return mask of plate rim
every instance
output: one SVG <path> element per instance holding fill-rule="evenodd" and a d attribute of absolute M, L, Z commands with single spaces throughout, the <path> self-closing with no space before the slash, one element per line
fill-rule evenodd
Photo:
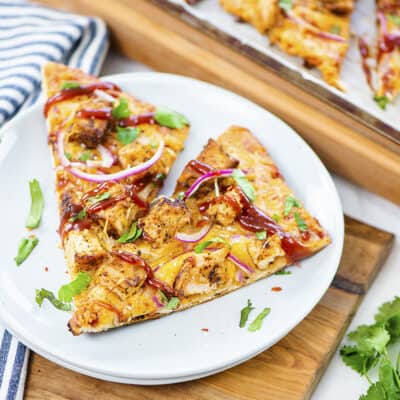
<path fill-rule="evenodd" d="M 269 348 L 288 334 L 308 315 L 321 299 L 328 289 L 338 269 L 343 249 L 344 235 L 344 217 L 341 202 L 333 180 L 325 166 L 313 150 L 298 133 L 282 120 L 269 111 L 242 96 L 213 84 L 181 75 L 155 72 L 133 72 L 108 75 L 100 78 L 120 83 L 124 81 L 147 80 L 151 81 L 155 79 L 182 82 L 192 85 L 206 86 L 209 90 L 220 91 L 226 95 L 235 97 L 238 101 L 247 103 L 252 107 L 266 113 L 298 140 L 307 148 L 309 154 L 319 166 L 324 175 L 324 180 L 328 183 L 336 204 L 335 211 L 339 219 L 337 220 L 339 237 L 335 239 L 337 249 L 333 256 L 336 267 L 332 272 L 332 276 L 328 275 L 315 296 L 315 300 L 305 307 L 303 312 L 298 314 L 296 318 L 280 333 L 269 339 L 267 344 L 263 344 L 254 349 L 233 358 L 215 363 L 213 368 L 202 367 L 202 369 L 192 368 L 183 373 L 176 372 L 171 374 L 166 372 L 155 375 L 150 373 L 139 374 L 127 372 L 114 374 L 103 368 L 87 368 L 82 360 L 74 363 L 52 353 L 47 352 L 45 348 L 32 342 L 29 338 L 29 333 L 22 334 L 18 333 L 19 329 L 13 329 L 19 325 L 18 318 L 7 312 L 0 300 L 0 318 L 9 331 L 28 347 L 42 356 L 67 368 L 89 375 L 94 374 L 101 379 L 106 379 L 111 376 L 115 378 L 115 382 L 128 383 L 159 384 L 164 382 L 169 383 L 195 379 L 225 370 L 248 360 Z M 8 131 L 12 129 L 28 116 L 40 112 L 44 102 L 43 98 L 36 104 L 21 113 L 0 130 L 0 136 L 3 141 Z M 2 146 L 0 143 L 0 155 Z M 189 379 L 180 379 L 185 377 Z"/>

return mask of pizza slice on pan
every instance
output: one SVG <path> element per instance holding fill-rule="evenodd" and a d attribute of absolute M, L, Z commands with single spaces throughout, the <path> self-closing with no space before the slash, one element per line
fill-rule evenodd
<path fill-rule="evenodd" d="M 328 0 L 322 2 L 315 0 L 300 0 L 296 1 L 281 2 L 281 13 L 276 23 L 269 32 L 270 43 L 277 45 L 288 54 L 303 58 L 308 66 L 316 67 L 320 70 L 325 81 L 329 84 L 343 90 L 340 80 L 340 71 L 349 45 L 350 29 L 350 12 L 354 6 L 352 1 L 335 2 Z"/>
<path fill-rule="evenodd" d="M 243 128 L 232 127 L 215 141 L 210 140 L 197 159 L 189 162 L 178 181 L 173 197 L 158 196 L 150 205 L 148 212 L 136 220 L 134 239 L 125 242 L 110 240 L 108 254 L 91 272 L 91 280 L 87 289 L 75 298 L 75 310 L 69 325 L 73 334 L 101 331 L 120 326 L 156 318 L 209 301 L 272 274 L 290 264 L 313 254 L 327 245 L 330 239 L 316 219 L 309 214 L 287 186 L 278 169 L 265 150 L 249 131 Z"/>
<path fill-rule="evenodd" d="M 377 0 L 377 7 L 378 37 L 377 64 L 377 81 L 376 100 L 391 101 L 399 94 L 400 90 L 400 2 L 395 0 Z"/>

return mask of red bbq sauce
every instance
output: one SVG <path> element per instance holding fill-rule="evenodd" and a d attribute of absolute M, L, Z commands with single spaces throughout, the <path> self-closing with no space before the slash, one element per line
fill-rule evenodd
<path fill-rule="evenodd" d="M 215 169 L 213 168 L 207 164 L 197 160 L 191 160 L 188 164 L 188 166 L 198 173 L 202 175 L 213 171 Z"/>
<path fill-rule="evenodd" d="M 360 37 L 358 43 L 358 45 L 362 61 L 362 67 L 367 80 L 369 86 L 371 87 L 372 83 L 372 79 L 371 70 L 369 66 L 367 61 L 370 56 L 370 50 L 368 45 L 364 39 Z"/>
<path fill-rule="evenodd" d="M 67 211 L 63 213 L 60 224 L 59 231 L 62 241 L 63 241 L 66 234 L 67 233 L 73 230 L 80 231 L 85 229 L 89 229 L 91 226 L 91 221 L 86 218 L 82 219 L 78 219 L 74 221 L 69 220 L 80 213 L 84 208 L 79 204 L 70 204 Z"/>
<path fill-rule="evenodd" d="M 117 250 L 112 252 L 112 254 L 118 257 L 124 261 L 128 263 L 132 264 L 144 269 L 146 273 L 147 277 L 146 279 L 149 284 L 154 287 L 161 290 L 171 297 L 176 295 L 175 290 L 169 286 L 166 282 L 161 281 L 155 278 L 153 271 L 149 265 L 140 257 L 134 254 L 130 253 L 121 250 Z"/>
<path fill-rule="evenodd" d="M 64 101 L 77 96 L 91 94 L 97 89 L 102 90 L 110 90 L 121 91 L 121 89 L 116 85 L 112 83 L 106 82 L 98 82 L 92 83 L 87 84 L 74 88 L 67 88 L 62 90 L 49 98 L 45 104 L 44 109 L 44 114 L 47 118 L 48 110 L 55 104 L 59 102 Z"/>

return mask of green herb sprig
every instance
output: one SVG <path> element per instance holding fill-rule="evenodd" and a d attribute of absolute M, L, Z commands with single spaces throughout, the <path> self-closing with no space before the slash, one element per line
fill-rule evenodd
<path fill-rule="evenodd" d="M 43 194 L 41 190 L 39 182 L 35 179 L 29 182 L 30 195 L 31 199 L 31 205 L 29 214 L 26 221 L 26 228 L 33 229 L 38 227 L 40 223 L 43 210 L 44 206 L 44 199 Z"/>

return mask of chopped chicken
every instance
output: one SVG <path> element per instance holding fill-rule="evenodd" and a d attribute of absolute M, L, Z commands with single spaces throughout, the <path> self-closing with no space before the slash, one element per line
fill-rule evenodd
<path fill-rule="evenodd" d="M 249 242 L 248 247 L 248 251 L 254 263 L 258 268 L 262 270 L 266 270 L 270 264 L 274 262 L 277 257 L 285 257 L 285 253 L 280 244 L 280 240 L 278 235 L 273 235 L 264 241 L 260 240 L 254 240 Z"/>
<path fill-rule="evenodd" d="M 107 120 L 103 120 L 88 118 L 90 119 L 75 118 L 68 136 L 69 141 L 76 141 L 83 144 L 88 148 L 93 149 L 103 142 L 107 134 L 110 130 L 110 124 Z"/>

